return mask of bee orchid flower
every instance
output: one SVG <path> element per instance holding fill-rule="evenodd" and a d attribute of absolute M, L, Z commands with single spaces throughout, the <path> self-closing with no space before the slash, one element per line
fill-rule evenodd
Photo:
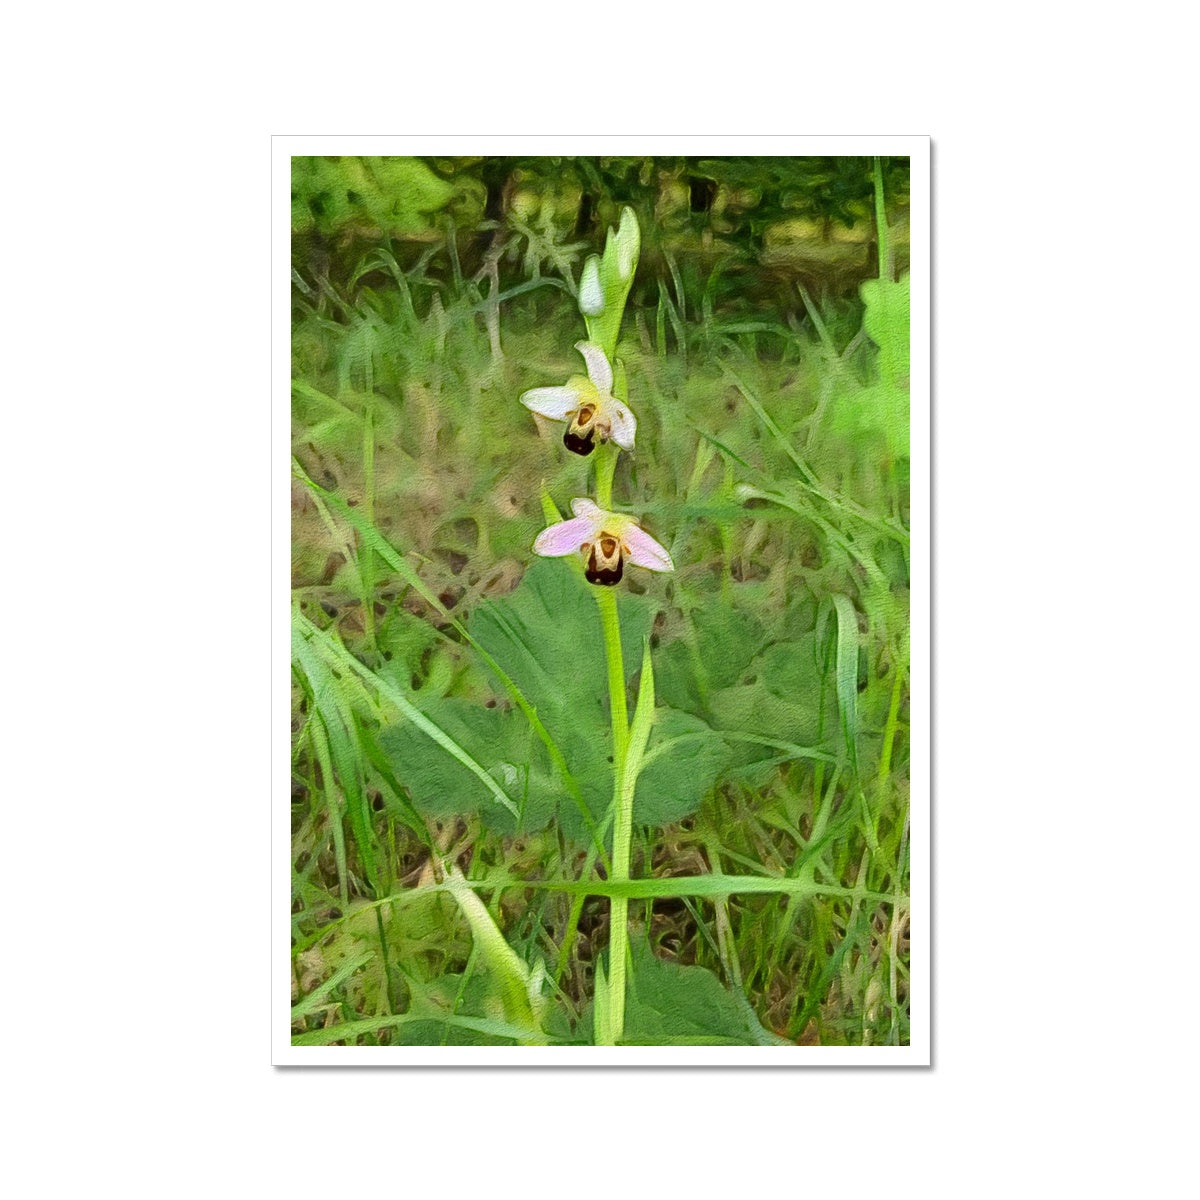
<path fill-rule="evenodd" d="M 587 498 L 576 498 L 570 503 L 574 517 L 546 528 L 536 539 L 533 548 L 535 553 L 548 557 L 563 557 L 578 551 L 583 556 L 587 581 L 599 585 L 614 585 L 621 579 L 625 562 L 654 571 L 664 572 L 673 571 L 673 563 L 668 552 L 638 525 L 632 517 L 605 511 Z"/>
<path fill-rule="evenodd" d="M 568 449 L 585 456 L 591 453 L 596 443 L 610 440 L 626 451 L 633 451 L 636 431 L 636 419 L 628 407 L 612 395 L 613 370 L 602 348 L 594 343 L 582 341 L 575 345 L 585 360 L 587 377 L 573 375 L 563 387 L 536 388 L 525 392 L 519 400 L 538 415 L 569 423 L 563 439 Z"/>

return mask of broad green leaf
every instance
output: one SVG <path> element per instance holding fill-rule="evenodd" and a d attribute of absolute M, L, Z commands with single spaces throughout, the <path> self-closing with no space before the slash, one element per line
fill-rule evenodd
<path fill-rule="evenodd" d="M 695 611 L 694 618 L 699 653 L 713 687 L 727 686 L 737 680 L 745 667 L 766 642 L 767 634 L 762 622 L 748 607 L 722 604 Z"/>
<path fill-rule="evenodd" d="M 707 692 L 706 681 L 701 678 L 701 667 L 695 650 L 682 637 L 661 646 L 656 654 L 657 688 L 659 698 L 676 709 L 700 715 L 706 710 Z"/>
<path fill-rule="evenodd" d="M 726 734 L 733 744 L 735 764 L 748 771 L 746 777 L 751 783 L 762 784 L 779 763 L 796 756 L 779 743 L 802 747 L 821 747 L 828 722 L 823 720 L 823 709 L 832 703 L 817 653 L 817 640 L 814 634 L 806 634 L 795 640 L 778 643 L 767 648 L 747 665 L 738 684 L 712 693 L 711 716 L 713 728 Z"/>
<path fill-rule="evenodd" d="M 634 822 L 643 825 L 664 825 L 678 821 L 696 810 L 731 759 L 730 749 L 721 736 L 702 720 L 687 713 L 664 707 L 656 710 L 653 734 L 638 779 L 634 808 Z"/>
<path fill-rule="evenodd" d="M 713 605 L 694 609 L 691 614 L 693 632 L 664 645 L 655 656 L 659 700 L 671 707 L 705 717 L 712 691 L 735 684 L 767 641 L 767 631 L 758 616 L 745 604 Z"/>
<path fill-rule="evenodd" d="M 520 585 L 511 595 L 482 604 L 470 619 L 469 628 L 476 641 L 501 664 L 533 706 L 570 765 L 594 821 L 602 818 L 612 795 L 611 728 L 607 704 L 606 666 L 599 614 L 589 586 L 561 560 L 538 560 L 529 567 Z M 658 603 L 648 594 L 639 597 L 623 589 L 616 599 L 621 622 L 623 656 L 627 674 L 640 662 L 643 642 L 648 636 Z M 568 834 L 577 840 L 588 840 L 588 833 L 575 804 L 560 790 L 559 818 Z"/>
<path fill-rule="evenodd" d="M 748 1015 L 742 1003 L 707 969 L 696 966 L 684 966 L 657 958 L 643 942 L 637 941 L 632 948 L 632 970 L 629 983 L 623 1044 L 662 1045 L 761 1044 L 765 1032 Z M 781 1041 L 767 1034 L 770 1041 Z"/>
<path fill-rule="evenodd" d="M 468 749 L 472 757 L 515 803 L 520 821 L 504 808 L 473 771 L 448 754 L 410 721 L 388 727 L 379 740 L 397 780 L 409 789 L 415 809 L 431 819 L 478 814 L 488 827 L 502 834 L 534 831 L 545 827 L 553 815 L 561 787 L 552 772 L 546 752 L 526 722 L 516 712 L 453 697 L 422 701 L 428 717 L 455 742 Z"/>

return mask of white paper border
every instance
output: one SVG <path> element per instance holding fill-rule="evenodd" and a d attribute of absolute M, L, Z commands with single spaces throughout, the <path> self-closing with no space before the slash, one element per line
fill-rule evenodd
<path fill-rule="evenodd" d="M 271 140 L 272 451 L 271 456 L 272 699 L 271 722 L 272 787 L 271 1061 L 276 1065 L 549 1066 L 926 1066 L 932 1063 L 930 865 L 931 811 L 931 608 L 930 141 L 928 136 L 758 136 L 320 135 L 275 135 Z M 910 157 L 911 410 L 910 689 L 910 1046 L 894 1047 L 301 1047 L 291 1045 L 290 890 L 290 625 L 291 229 L 290 164 L 295 155 L 550 155 L 579 153 L 662 155 L 873 155 Z"/>

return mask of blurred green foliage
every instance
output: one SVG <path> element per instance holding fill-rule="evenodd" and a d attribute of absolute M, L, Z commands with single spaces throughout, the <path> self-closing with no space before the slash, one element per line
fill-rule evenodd
<path fill-rule="evenodd" d="M 316 230 L 327 236 L 355 226 L 369 228 L 385 236 L 402 236 L 420 233 L 429 228 L 429 216 L 445 208 L 456 190 L 417 159 L 390 157 L 297 157 L 293 159 L 292 184 L 292 225 L 294 234 Z"/>
<path fill-rule="evenodd" d="M 797 280 L 814 289 L 851 297 L 859 282 L 878 272 L 874 257 L 872 160 L 864 157 L 645 158 L 613 157 L 394 158 L 296 158 L 293 167 L 293 226 L 300 258 L 340 263 L 343 272 L 377 242 L 395 237 L 424 245 L 452 227 L 462 242 L 458 252 L 473 270 L 499 237 L 509 243 L 501 265 L 505 284 L 530 277 L 532 268 L 561 261 L 561 247 L 593 246 L 626 204 L 635 210 L 643 233 L 643 260 L 677 287 L 676 304 L 697 313 L 703 306 L 743 315 L 779 301 Z M 908 161 L 889 158 L 883 169 L 900 270 L 907 264 Z M 640 303 L 654 303 L 653 282 L 643 273 Z"/>

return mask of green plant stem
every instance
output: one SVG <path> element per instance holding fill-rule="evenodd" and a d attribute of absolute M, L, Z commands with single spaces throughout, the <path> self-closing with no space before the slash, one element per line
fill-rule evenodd
<path fill-rule="evenodd" d="M 595 452 L 596 502 L 601 509 L 611 511 L 612 503 L 612 488 L 619 450 L 612 442 L 601 444 Z"/>
<path fill-rule="evenodd" d="M 614 786 L 613 883 L 629 882 L 635 790 L 654 719 L 654 685 L 648 640 L 643 647 L 642 671 L 637 704 L 632 724 L 629 728 L 624 753 L 620 761 L 620 770 Z M 628 941 L 627 909 L 628 897 L 614 895 L 611 903 L 608 1025 L 615 1045 L 623 1036 L 626 962 Z"/>
<path fill-rule="evenodd" d="M 890 232 L 887 221 L 881 161 L 877 155 L 873 161 L 875 212 L 876 216 L 879 264 L 879 278 L 888 280 L 892 279 Z"/>
<path fill-rule="evenodd" d="M 619 615 L 614 591 L 599 586 L 596 590 L 596 598 L 601 618 L 607 664 L 613 734 L 614 766 L 614 777 L 619 780 L 627 750 L 629 733 L 624 669 L 620 635 Z"/>
<path fill-rule="evenodd" d="M 628 749 L 629 729 L 619 618 L 615 594 L 608 589 L 598 589 L 596 595 L 605 643 L 613 736 L 613 801 L 614 823 L 611 879 L 628 880 L 631 837 L 632 795 L 626 798 L 625 770 Z M 610 948 L 608 986 L 613 1042 L 617 1041 L 623 1028 L 625 989 L 625 967 L 628 942 L 627 918 L 628 898 L 614 896 L 610 903 Z M 601 467 L 598 463 L 598 485 Z"/>
<path fill-rule="evenodd" d="M 601 1044 L 619 1045 L 623 1034 L 625 1006 L 626 976 L 626 958 L 628 950 L 628 929 L 627 925 L 628 899 L 624 897 L 613 897 L 610 901 L 610 940 L 609 973 L 607 983 L 609 995 L 609 1027 L 612 1041 L 602 1041 Z"/>
<path fill-rule="evenodd" d="M 596 592 L 605 643 L 613 732 L 614 754 L 614 796 L 618 788 L 628 742 L 628 717 L 619 618 L 615 593 L 601 586 Z M 615 444 L 608 442 L 598 447 L 595 453 L 596 502 L 601 509 L 611 510 L 613 483 L 619 451 Z"/>

